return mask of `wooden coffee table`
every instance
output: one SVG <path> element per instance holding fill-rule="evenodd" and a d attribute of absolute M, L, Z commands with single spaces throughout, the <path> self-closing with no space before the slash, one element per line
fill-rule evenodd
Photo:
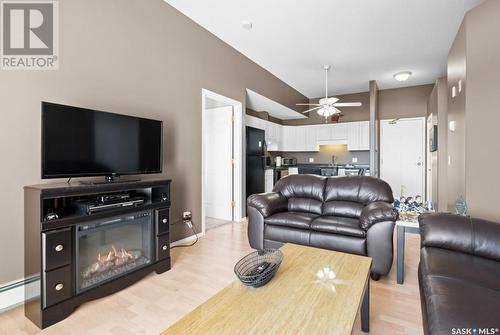
<path fill-rule="evenodd" d="M 284 254 L 284 259 L 275 277 L 265 286 L 258 288 L 247 288 L 237 279 L 166 330 L 161 334 L 260 334 L 351 334 L 358 311 L 361 309 L 362 331 L 369 332 L 369 276 L 371 264 L 371 258 L 292 244 L 287 244 L 281 248 Z"/>

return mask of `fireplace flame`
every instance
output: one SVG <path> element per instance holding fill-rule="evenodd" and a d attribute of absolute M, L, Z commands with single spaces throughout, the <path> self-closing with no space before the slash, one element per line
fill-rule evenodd
<path fill-rule="evenodd" d="M 118 250 L 114 245 L 111 245 L 111 248 L 104 257 L 98 251 L 97 257 L 97 261 L 91 264 L 82 271 L 81 274 L 83 278 L 88 278 L 98 273 L 111 270 L 115 268 L 136 260 L 142 256 L 142 250 L 134 250 L 128 251 L 123 247 Z"/>

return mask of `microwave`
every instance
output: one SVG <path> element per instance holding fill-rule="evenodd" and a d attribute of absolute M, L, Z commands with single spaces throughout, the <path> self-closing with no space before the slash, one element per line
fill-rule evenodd
<path fill-rule="evenodd" d="M 295 158 L 283 158 L 282 163 L 283 166 L 296 166 L 297 164 L 297 159 Z"/>

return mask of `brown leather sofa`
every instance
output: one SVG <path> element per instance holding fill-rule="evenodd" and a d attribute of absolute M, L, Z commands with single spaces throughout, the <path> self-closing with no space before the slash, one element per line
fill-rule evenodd
<path fill-rule="evenodd" d="M 500 334 L 497 329 L 500 329 L 500 223 L 449 214 L 426 214 L 419 217 L 421 240 L 421 255 L 419 267 L 419 281 L 424 329 L 425 335 L 458 334 Z"/>
<path fill-rule="evenodd" d="M 393 195 L 390 186 L 385 182 L 377 178 L 364 176 L 350 176 L 329 178 L 311 175 L 292 175 L 281 179 L 277 182 L 272 193 L 251 195 L 247 200 L 248 236 L 251 247 L 255 249 L 276 248 L 287 242 L 362 255 L 367 255 L 373 258 L 371 275 L 374 280 L 387 274 L 391 268 L 393 257 L 393 231 L 398 212 L 393 208 Z"/>

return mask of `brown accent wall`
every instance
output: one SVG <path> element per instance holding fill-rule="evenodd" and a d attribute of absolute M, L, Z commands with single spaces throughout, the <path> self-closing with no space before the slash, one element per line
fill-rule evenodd
<path fill-rule="evenodd" d="M 467 200 L 471 215 L 500 222 L 500 207 L 498 203 L 500 199 L 500 180 L 497 173 L 497 168 L 500 164 L 499 146 L 500 140 L 500 42 L 498 36 L 500 32 L 500 0 L 489 0 L 469 12 L 466 18 L 467 57 L 466 110 L 466 142 L 465 146 L 466 154 L 465 169 Z"/>
<path fill-rule="evenodd" d="M 378 90 L 379 118 L 381 120 L 399 118 L 424 117 L 427 115 L 427 100 L 433 88 L 433 84 L 426 84 L 428 85 L 423 85 L 401 88 L 381 90 Z"/>
<path fill-rule="evenodd" d="M 345 108 L 343 111 L 344 116 L 341 117 L 340 122 L 364 121 L 369 119 L 369 95 L 367 91 L 362 93 L 357 93 L 353 94 L 341 95 L 337 96 L 341 102 L 362 102 L 363 105 L 360 107 L 353 107 Z M 325 123 L 325 118 L 321 116 L 315 111 L 309 113 L 309 117 L 306 119 L 289 120 L 285 120 L 282 122 L 286 125 L 305 125 L 320 124 Z M 318 103 L 320 98 L 313 98 L 309 99 L 309 103 Z"/>
<path fill-rule="evenodd" d="M 265 120 L 276 123 L 282 125 L 283 125 L 283 120 L 276 118 L 272 116 L 267 112 L 263 111 L 256 111 L 252 109 L 248 108 L 246 108 L 246 114 L 252 116 Z"/>
<path fill-rule="evenodd" d="M 0 155 L 2 159 L 0 183 L 2 187 L 0 231 L 0 284 L 21 278 L 23 274 L 23 185 L 40 183 L 40 102 L 44 100 L 163 120 L 164 124 L 164 176 L 172 177 L 173 220 L 179 220 L 183 210 L 193 210 L 195 228 L 200 231 L 201 211 L 201 89 L 205 88 L 245 103 L 245 88 L 266 92 L 266 96 L 290 108 L 295 108 L 295 103 L 308 101 L 305 97 L 161 0 L 138 1 L 134 0 L 60 0 L 60 69 L 56 71 L 0 71 L 0 108 L 2 115 L 0 126 Z M 192 234 L 181 224 L 174 224 L 172 228 L 171 240 L 177 240 Z"/>
<path fill-rule="evenodd" d="M 428 143 L 426 152 L 427 156 L 427 169 L 430 169 L 432 173 L 430 177 L 431 177 L 431 181 L 427 180 L 426 186 L 427 185 L 431 184 L 431 197 L 433 204 L 434 209 L 437 207 L 438 189 L 438 152 L 428 152 Z M 432 126 L 437 125 L 438 104 L 437 83 L 436 83 L 428 99 L 428 116 L 432 116 Z M 429 137 L 427 137 L 427 144 L 429 140 Z M 426 177 L 430 176 L 427 172 Z M 428 132 L 426 136 L 429 136 Z M 429 126 L 427 122 L 427 127 Z M 429 190 L 426 191 L 429 192 Z"/>
<path fill-rule="evenodd" d="M 447 167 L 448 145 L 448 86 L 446 78 L 439 78 L 436 84 L 437 102 L 437 114 L 434 118 L 438 126 L 438 140 L 437 163 L 437 209 L 440 211 L 446 211 L 447 209 L 448 187 L 447 174 L 448 165 Z"/>
<path fill-rule="evenodd" d="M 433 88 L 433 83 L 427 85 L 423 85 L 394 89 L 378 90 L 378 95 L 379 117 L 381 120 L 385 119 L 418 117 L 425 117 L 427 114 L 427 100 Z M 364 106 L 358 107 L 351 107 L 342 109 L 344 115 L 339 122 L 364 121 L 369 120 L 369 109 L 370 101 L 369 92 L 362 92 L 353 94 L 341 95 L 337 96 L 341 102 L 362 102 Z M 314 111 L 309 114 L 308 119 L 292 120 L 284 120 L 284 125 L 305 125 L 325 123 L 325 119 Z M 320 98 L 309 99 L 309 103 L 317 103 Z"/>
<path fill-rule="evenodd" d="M 461 196 L 466 198 L 465 162 L 466 158 L 465 143 L 465 129 L 466 115 L 465 111 L 466 87 L 466 25 L 464 20 L 461 26 L 450 50 L 448 58 L 448 90 L 449 94 L 448 107 L 448 132 L 448 149 L 447 156 L 445 161 L 448 166 L 447 172 L 447 210 L 454 211 L 456 199 Z M 462 93 L 457 91 L 457 97 L 452 97 L 452 86 L 458 86 L 459 79 L 462 81 Z M 449 123 L 455 123 L 455 131 L 450 130 Z"/>

